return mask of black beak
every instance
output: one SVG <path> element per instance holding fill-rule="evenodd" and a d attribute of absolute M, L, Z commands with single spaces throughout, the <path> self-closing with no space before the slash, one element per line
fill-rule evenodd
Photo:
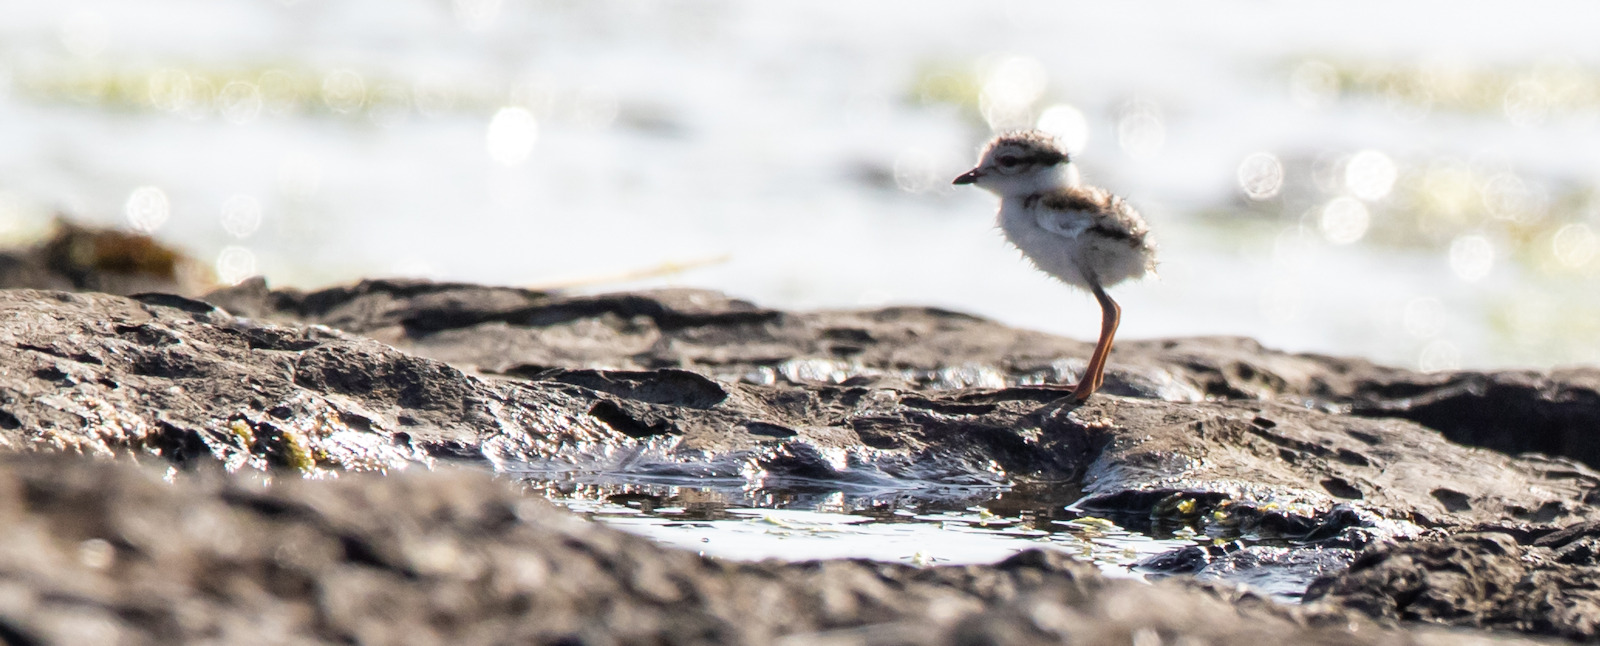
<path fill-rule="evenodd" d="M 974 184 L 984 174 L 975 168 L 957 177 L 953 182 L 954 185 Z"/>

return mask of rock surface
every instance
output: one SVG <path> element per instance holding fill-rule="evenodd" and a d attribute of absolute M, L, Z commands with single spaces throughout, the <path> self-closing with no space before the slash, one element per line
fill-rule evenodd
<path fill-rule="evenodd" d="M 1576 462 L 1462 447 L 1415 423 L 1326 412 L 1284 395 L 1292 381 L 1309 391 L 1350 375 L 1311 370 L 1332 360 L 1252 350 L 1238 341 L 1149 343 L 1129 351 L 1136 366 L 1119 368 L 1119 384 L 1164 382 L 1137 397 L 1106 395 L 1079 407 L 1064 401 L 1059 390 L 1008 383 L 1037 377 L 1024 366 L 1072 343 L 955 314 L 924 310 L 798 315 L 766 311 L 701 292 L 569 298 L 517 316 L 554 325 L 601 326 L 627 307 L 633 328 L 656 330 L 651 348 L 608 370 L 549 365 L 563 347 L 548 343 L 538 352 L 499 346 L 497 371 L 524 378 L 481 378 L 441 363 L 326 327 L 263 323 L 185 299 L 17 291 L 0 293 L 0 361 L 11 368 L 0 379 L 0 441 L 18 448 L 43 445 L 101 452 L 124 446 L 182 462 L 209 455 L 229 464 L 384 470 L 443 456 L 478 456 L 526 470 L 591 470 L 664 476 L 751 478 L 756 484 L 788 478 L 888 489 L 930 482 L 992 485 L 1043 480 L 1082 488 L 1085 508 L 1192 518 L 1233 531 L 1327 537 L 1359 525 L 1386 537 L 1414 535 L 1420 527 L 1455 527 L 1507 520 L 1566 522 L 1600 518 L 1592 503 L 1600 476 Z M 474 312 L 512 292 L 425 284 L 386 289 L 380 304 L 367 283 L 345 295 L 317 293 L 300 299 L 330 323 L 483 371 L 442 341 L 459 330 L 418 332 L 419 311 Z M 855 330 L 853 375 L 772 367 L 749 360 L 758 345 L 769 362 L 810 365 L 839 329 Z M 1243 392 L 1244 375 L 1279 388 L 1274 398 L 1159 398 L 1157 393 Z M 500 317 L 483 335 L 554 333 L 531 324 L 513 330 Z M 1129 378 L 1140 362 L 1162 366 Z M 399 321 L 397 330 L 361 321 Z"/>
<path fill-rule="evenodd" d="M 748 453 L 770 475 L 788 473 L 843 481 L 922 477 L 987 482 L 1016 477 L 1079 482 L 1099 500 L 1147 510 L 1171 493 L 1196 493 L 1198 515 L 1223 500 L 1272 503 L 1323 516 L 1340 506 L 1427 526 L 1460 526 L 1493 521 L 1567 522 L 1595 517 L 1596 473 L 1575 462 L 1594 458 L 1578 441 L 1600 418 L 1600 371 L 1426 375 L 1351 360 L 1268 351 L 1248 340 L 1219 337 L 1120 343 L 1108 375 L 1107 395 L 1081 407 L 1065 405 L 1058 391 L 1033 386 L 1073 382 L 1089 344 L 1002 326 L 968 315 L 923 308 L 803 313 L 773 311 L 710 292 L 686 290 L 566 297 L 516 289 L 398 281 L 370 281 L 320 292 L 269 291 L 259 282 L 212 294 L 207 300 L 248 316 L 331 325 L 481 374 L 521 377 L 540 390 L 559 383 L 604 396 L 591 413 L 630 437 L 670 437 L 680 455 Z M 806 458 L 807 448 L 851 450 L 850 472 Z M 1519 420 L 1536 420 L 1536 433 L 1503 432 Z M 1498 451 L 1466 449 L 1450 439 L 1488 446 Z M 1539 456 L 1507 457 L 1536 449 L 1552 449 Z M 1500 411 L 1475 417 L 1450 411 Z"/>
<path fill-rule="evenodd" d="M 1246 595 L 1175 584 L 1111 580 L 1054 552 L 1029 551 L 992 566 L 918 568 L 860 561 L 730 563 L 707 559 L 575 518 L 478 471 L 449 470 L 316 481 L 204 470 L 163 481 L 159 470 L 54 456 L 0 457 L 0 641 L 7 644 L 338 643 L 387 644 L 1155 644 L 1256 645 L 1263 642 L 1330 645 L 1531 643 L 1434 629 L 1386 629 L 1349 613 L 1293 609 Z"/>
<path fill-rule="evenodd" d="M 404 469 L 445 459 L 478 460 L 507 472 L 734 479 L 757 489 L 796 480 L 841 491 L 893 492 L 936 486 L 1029 484 L 1085 496 L 1077 506 L 1130 523 L 1186 525 L 1211 536 L 1279 540 L 1282 546 L 1164 555 L 1156 570 L 1208 577 L 1274 567 L 1309 567 L 1328 574 L 1313 590 L 1330 604 L 1384 617 L 1587 637 L 1585 619 L 1552 619 L 1573 597 L 1554 596 L 1543 606 L 1501 596 L 1451 591 L 1451 567 L 1490 562 L 1461 579 L 1499 591 L 1514 575 L 1578 581 L 1592 565 L 1549 559 L 1549 567 L 1498 572 L 1494 555 L 1471 552 L 1490 544 L 1462 534 L 1489 529 L 1526 539 L 1501 550 L 1551 550 L 1530 541 L 1600 521 L 1600 484 L 1589 434 L 1600 419 L 1600 371 L 1419 374 L 1358 361 L 1269 351 L 1248 340 L 1217 338 L 1119 343 L 1103 395 L 1079 406 L 1062 399 L 1090 347 L 1085 344 L 930 308 L 789 314 L 697 290 L 566 296 L 513 289 L 400 281 L 372 281 L 319 292 L 270 291 L 258 282 L 211 294 L 203 302 L 177 297 L 0 291 L 0 448 L 151 455 L 188 470 L 208 464 L 325 472 Z M 927 624 L 918 617 L 901 628 L 840 633 L 841 643 L 917 643 Z M 1027 607 L 1000 604 L 981 616 L 1027 618 Z M 1445 549 L 1444 556 L 1408 556 L 1407 549 Z M 1426 613 L 1415 603 L 1439 590 Z M 802 630 L 845 629 L 823 621 Z"/>
<path fill-rule="evenodd" d="M 865 311 L 791 313 L 767 309 L 711 292 L 684 289 L 574 297 L 509 288 L 407 281 L 377 280 L 307 294 L 291 290 L 270 291 L 258 280 L 211 294 L 207 299 L 243 316 L 322 324 L 376 338 L 421 355 L 489 373 L 531 375 L 546 367 L 638 370 L 671 367 L 694 370 L 723 381 L 751 383 L 837 383 L 922 390 L 1073 382 L 1093 345 L 1041 333 L 1009 328 L 973 316 L 930 308 L 893 308 Z M 1512 454 L 1536 452 L 1600 466 L 1600 439 L 1590 430 L 1600 425 L 1600 368 L 1578 368 L 1549 371 L 1460 372 L 1429 374 L 1378 366 L 1362 360 L 1271 352 L 1248 338 L 1209 338 L 1120 341 L 1108 372 L 1106 393 L 1172 401 L 1211 399 L 1282 400 L 1359 416 L 1409 419 L 1444 433 L 1449 440 Z"/>
<path fill-rule="evenodd" d="M 1316 581 L 1306 595 L 1310 599 L 1388 619 L 1529 632 L 1592 642 L 1600 637 L 1600 524 L 1587 522 L 1552 531 L 1547 528 L 1460 534 L 1436 541 L 1387 545 L 1366 551 L 1347 571 Z"/>

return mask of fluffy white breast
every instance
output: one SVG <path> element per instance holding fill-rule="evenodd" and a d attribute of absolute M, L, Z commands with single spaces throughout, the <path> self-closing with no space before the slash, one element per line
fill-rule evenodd
<path fill-rule="evenodd" d="M 1007 198 L 1002 200 L 997 222 L 1009 242 L 1016 247 L 1039 269 L 1069 284 L 1087 288 L 1088 282 L 1081 268 L 1079 258 L 1081 250 L 1080 235 L 1092 225 L 1092 219 L 1084 213 L 1055 211 L 1037 206 L 1030 208 L 1021 198 Z"/>
<path fill-rule="evenodd" d="M 1040 270 L 1070 285 L 1088 289 L 1093 284 L 1108 287 L 1127 280 L 1143 277 L 1151 266 L 1151 247 L 1130 243 L 1126 240 L 1088 233 L 1094 223 L 1093 215 L 1082 211 L 1049 209 L 1036 202 L 1030 205 L 1028 200 L 1017 198 L 1002 199 L 998 223 L 1008 241 L 1016 247 Z"/>

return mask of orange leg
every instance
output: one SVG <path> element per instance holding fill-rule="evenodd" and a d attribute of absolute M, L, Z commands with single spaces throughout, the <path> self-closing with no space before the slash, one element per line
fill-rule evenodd
<path fill-rule="evenodd" d="M 1073 392 L 1073 398 L 1077 401 L 1084 401 L 1100 388 L 1103 382 L 1103 373 L 1113 343 L 1113 339 L 1120 322 L 1120 307 L 1106 293 L 1100 286 L 1094 285 L 1092 290 L 1102 309 L 1102 325 L 1099 339 L 1082 377 Z"/>

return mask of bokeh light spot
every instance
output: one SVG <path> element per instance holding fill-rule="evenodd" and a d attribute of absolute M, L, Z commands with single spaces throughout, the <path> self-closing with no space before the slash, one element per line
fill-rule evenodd
<path fill-rule="evenodd" d="M 1124 105 L 1120 113 L 1117 123 L 1118 144 L 1129 157 L 1138 160 L 1150 159 L 1159 154 L 1165 142 L 1165 125 L 1160 107 L 1152 101 L 1144 100 L 1134 100 Z"/>
<path fill-rule="evenodd" d="M 262 222 L 262 207 L 259 201 L 249 195 L 237 194 L 228 198 L 222 206 L 221 223 L 225 231 L 236 238 L 243 239 L 253 235 L 259 228 Z"/>
<path fill-rule="evenodd" d="M 1423 175 L 1421 183 L 1422 193 L 1430 211 L 1449 218 L 1459 220 L 1478 199 L 1478 190 L 1475 184 L 1474 174 L 1468 165 L 1458 160 L 1448 158 L 1434 162 Z"/>
<path fill-rule="evenodd" d="M 129 223 L 134 229 L 148 234 L 158 230 L 170 217 L 170 206 L 167 195 L 160 188 L 152 186 L 143 186 L 132 191 L 125 203 L 125 212 Z"/>
<path fill-rule="evenodd" d="M 204 78 L 190 76 L 189 80 L 187 100 L 178 112 L 183 116 L 192 120 L 201 120 L 210 116 L 215 105 L 217 96 L 217 87 L 210 81 Z"/>
<path fill-rule="evenodd" d="M 1067 104 L 1055 104 L 1044 110 L 1037 121 L 1037 128 L 1056 137 L 1059 143 L 1071 154 L 1080 154 L 1086 146 L 1089 133 L 1088 123 L 1084 113 L 1075 107 Z"/>
<path fill-rule="evenodd" d="M 109 23 L 102 14 L 89 10 L 79 10 L 66 17 L 61 24 L 60 41 L 64 48 L 73 55 L 83 58 L 92 58 L 103 52 L 109 43 L 110 31 Z"/>
<path fill-rule="evenodd" d="M 412 96 L 416 109 L 423 115 L 429 117 L 438 117 L 451 110 L 455 107 L 455 95 L 451 89 L 449 79 L 442 75 L 436 74 L 428 74 L 418 79 L 413 85 Z"/>
<path fill-rule="evenodd" d="M 1372 201 L 1381 199 L 1390 193 L 1397 179 L 1398 171 L 1394 161 L 1383 153 L 1375 150 L 1365 150 L 1356 154 L 1348 161 L 1345 171 L 1345 184 L 1353 194 L 1365 200 Z"/>
<path fill-rule="evenodd" d="M 1484 206 L 1495 218 L 1525 223 L 1531 223 L 1542 218 L 1547 205 L 1545 196 L 1517 175 L 1507 172 L 1497 174 L 1489 179 L 1481 189 Z"/>
<path fill-rule="evenodd" d="M 1439 336 L 1444 327 L 1445 317 L 1445 309 L 1440 299 L 1429 297 L 1412 298 L 1405 306 L 1402 316 L 1402 326 L 1407 333 L 1418 339 L 1429 339 Z"/>
<path fill-rule="evenodd" d="M 148 98 L 151 105 L 160 110 L 171 112 L 177 112 L 186 108 L 190 100 L 191 82 L 189 75 L 180 70 L 167 68 L 156 71 L 150 76 L 147 85 Z"/>
<path fill-rule="evenodd" d="M 1493 269 L 1495 258 L 1493 246 L 1486 236 L 1476 234 L 1458 236 L 1452 241 L 1449 251 L 1449 265 L 1458 278 L 1467 282 L 1476 282 L 1487 276 Z"/>
<path fill-rule="evenodd" d="M 257 87 L 260 94 L 264 111 L 275 116 L 285 116 L 295 111 L 306 98 L 307 90 L 306 83 L 287 71 L 274 69 L 262 73 L 258 79 Z"/>
<path fill-rule="evenodd" d="M 1586 265 L 1600 254 L 1600 238 L 1587 223 L 1572 223 L 1562 227 L 1553 235 L 1551 240 L 1553 257 L 1563 266 L 1570 269 L 1580 268 Z"/>
<path fill-rule="evenodd" d="M 257 264 L 255 254 L 248 249 L 237 246 L 228 246 L 221 250 L 215 264 L 216 271 L 219 281 L 229 285 L 236 285 L 255 275 Z"/>
<path fill-rule="evenodd" d="M 1290 76 L 1290 92 L 1292 100 L 1301 107 L 1312 109 L 1325 106 L 1337 99 L 1340 91 L 1340 81 L 1336 68 L 1325 62 L 1313 60 L 1304 62 L 1297 66 Z"/>
<path fill-rule="evenodd" d="M 941 188 L 945 182 L 938 164 L 933 155 L 922 149 L 913 148 L 906 150 L 896 157 L 893 166 L 894 179 L 897 186 L 904 191 L 914 193 L 926 192 L 936 188 Z"/>
<path fill-rule="evenodd" d="M 1359 201 L 1349 197 L 1342 197 L 1332 200 L 1322 208 L 1318 221 L 1318 228 L 1325 239 L 1331 243 L 1341 245 L 1354 243 L 1364 237 L 1370 224 L 1370 216 L 1366 206 Z"/>
<path fill-rule="evenodd" d="M 217 104 L 224 120 L 237 125 L 243 125 L 254 121 L 262 110 L 263 103 L 261 92 L 254 84 L 241 81 L 232 81 L 224 86 L 217 96 Z"/>
<path fill-rule="evenodd" d="M 1266 200 L 1275 197 L 1282 188 L 1284 177 L 1284 168 L 1279 159 L 1270 153 L 1260 152 L 1247 156 L 1237 168 L 1237 180 L 1241 189 L 1252 200 Z"/>
<path fill-rule="evenodd" d="M 979 109 L 986 121 L 993 130 L 1005 130 L 1026 127 L 1032 121 L 1030 112 L 1033 104 L 1043 93 L 1048 80 L 1047 72 L 1039 61 L 1026 57 L 1008 57 L 995 64 L 986 77 L 979 95 Z"/>
<path fill-rule="evenodd" d="M 322 84 L 322 98 L 327 107 L 335 113 L 348 114 L 360 109 L 366 100 L 365 83 L 360 75 L 351 70 L 343 69 L 330 72 L 324 78 Z"/>
<path fill-rule="evenodd" d="M 1461 364 L 1461 351 L 1454 343 L 1443 339 L 1437 339 L 1425 345 L 1419 355 L 1418 362 L 1418 368 L 1421 372 L 1428 373 L 1457 370 Z"/>
<path fill-rule="evenodd" d="M 399 84 L 387 83 L 376 86 L 369 94 L 367 117 L 370 122 L 380 127 L 393 127 L 402 123 L 409 117 L 412 106 L 412 101 L 407 88 Z"/>
<path fill-rule="evenodd" d="M 488 30 L 497 20 L 504 0 L 454 0 L 453 4 L 455 16 L 458 22 L 463 28 L 474 31 Z"/>
<path fill-rule="evenodd" d="M 1533 80 L 1524 80 L 1511 85 L 1506 89 L 1502 105 L 1505 116 L 1514 126 L 1526 128 L 1538 126 L 1544 122 L 1551 111 L 1552 103 L 1550 94 L 1542 84 Z"/>
<path fill-rule="evenodd" d="M 509 166 L 520 164 L 529 158 L 538 136 L 538 126 L 534 115 L 525 108 L 517 107 L 504 107 L 497 112 L 489 124 L 486 135 L 486 145 L 489 156 L 496 162 Z"/>

